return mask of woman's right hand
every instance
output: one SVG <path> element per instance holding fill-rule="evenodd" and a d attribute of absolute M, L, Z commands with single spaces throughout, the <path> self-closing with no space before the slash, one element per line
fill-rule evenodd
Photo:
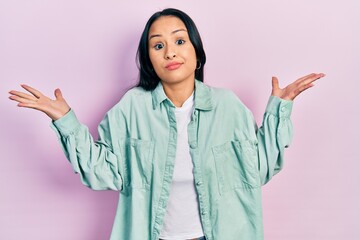
<path fill-rule="evenodd" d="M 22 84 L 21 86 L 27 91 L 31 94 L 21 92 L 13 90 L 9 92 L 12 96 L 8 97 L 12 100 L 19 102 L 18 105 L 19 107 L 23 107 L 35 109 L 43 112 L 50 117 L 54 121 L 60 118 L 66 114 L 70 110 L 69 106 L 63 97 L 60 89 L 56 89 L 54 93 L 56 98 L 55 101 L 49 98 L 37 90 L 29 86 Z"/>

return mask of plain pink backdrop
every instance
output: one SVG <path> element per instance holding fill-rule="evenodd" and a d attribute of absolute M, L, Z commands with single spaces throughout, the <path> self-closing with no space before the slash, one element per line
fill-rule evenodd
<path fill-rule="evenodd" d="M 281 0 L 257 1 L 159 1 L 131 1 L 55 0 L 51 1 L 3 0 L 0 4 L 0 92 L 1 115 L 0 210 L 0 239 L 9 240 L 27 239 L 46 240 L 96 240 L 109 238 L 117 203 L 118 193 L 109 191 L 95 192 L 81 185 L 78 175 L 74 174 L 61 149 L 45 115 L 31 110 L 17 108 L 15 103 L 7 99 L 9 89 L 20 89 L 19 84 L 26 83 L 39 89 L 48 95 L 53 96 L 53 90 L 59 86 L 83 123 L 87 124 L 97 139 L 97 126 L 106 111 L 118 101 L 126 89 L 136 83 L 137 69 L 134 60 L 139 37 L 147 20 L 153 12 L 168 7 L 174 7 L 184 10 L 194 19 L 202 36 L 207 55 L 206 74 L 205 82 L 210 85 L 232 89 L 254 113 L 256 119 L 259 124 L 271 90 L 271 76 L 276 75 L 283 86 L 304 75 L 313 72 L 323 72 L 328 75 L 295 101 L 292 118 L 295 129 L 293 144 L 286 152 L 285 169 L 263 188 L 263 199 L 265 234 L 266 240 L 355 240 L 360 239 L 358 226 L 360 210 L 360 153 L 360 108 L 358 99 L 360 88 L 360 2 L 355 0 L 334 1 L 316 0 L 289 1 Z"/>

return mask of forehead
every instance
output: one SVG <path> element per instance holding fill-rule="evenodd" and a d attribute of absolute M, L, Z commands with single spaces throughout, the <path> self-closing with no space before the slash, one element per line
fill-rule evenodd
<path fill-rule="evenodd" d="M 187 30 L 185 25 L 178 17 L 172 16 L 161 16 L 163 17 L 159 17 L 156 21 L 154 21 L 149 30 L 149 35 L 154 34 L 165 34 L 173 32 L 175 30 L 177 30 L 182 29 Z"/>

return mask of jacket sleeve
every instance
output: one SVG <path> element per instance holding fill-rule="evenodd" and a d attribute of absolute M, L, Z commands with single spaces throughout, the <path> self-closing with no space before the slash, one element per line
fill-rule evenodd
<path fill-rule="evenodd" d="M 284 149 L 288 147 L 291 142 L 293 132 L 290 117 L 292 109 L 293 101 L 285 100 L 271 95 L 263 119 L 262 126 L 258 129 L 254 120 L 253 121 L 257 138 L 258 156 L 258 168 L 260 173 L 261 183 L 263 185 L 267 183 L 270 179 L 282 169 L 284 160 Z"/>
<path fill-rule="evenodd" d="M 99 137 L 98 141 L 94 141 L 87 127 L 79 122 L 73 110 L 70 110 L 66 115 L 59 119 L 52 122 L 51 126 L 55 131 L 59 139 L 60 143 L 67 158 L 70 162 L 75 172 L 76 173 L 80 174 L 82 183 L 92 189 L 97 190 L 122 190 L 122 178 L 119 169 L 118 155 L 114 154 L 113 141 L 113 133 L 114 131 L 109 123 L 109 112 L 104 118 L 98 127 Z"/>

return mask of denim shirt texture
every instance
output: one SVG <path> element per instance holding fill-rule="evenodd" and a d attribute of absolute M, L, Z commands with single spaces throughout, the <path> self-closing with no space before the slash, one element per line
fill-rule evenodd
<path fill-rule="evenodd" d="M 292 125 L 290 119 L 292 102 L 271 95 L 263 119 L 262 127 L 257 127 L 252 114 L 232 91 L 210 87 L 196 80 L 195 85 L 195 108 L 188 126 L 188 141 L 194 168 L 195 187 L 197 192 L 202 225 L 207 240 L 263 240 L 263 227 L 261 193 L 261 186 L 265 184 L 282 169 L 284 149 L 289 145 L 292 137 Z M 177 136 L 176 120 L 174 111 L 175 107 L 165 94 L 161 83 L 152 91 L 146 91 L 140 88 L 133 88 L 126 93 L 117 105 L 108 111 L 98 128 L 100 138 L 94 142 L 87 127 L 78 121 L 72 109 L 65 116 L 52 123 L 52 128 L 56 131 L 63 149 L 75 172 L 79 174 L 84 185 L 96 190 L 105 190 L 109 189 L 119 191 L 119 201 L 110 240 L 157 240 L 160 233 L 170 191 L 176 150 Z"/>

